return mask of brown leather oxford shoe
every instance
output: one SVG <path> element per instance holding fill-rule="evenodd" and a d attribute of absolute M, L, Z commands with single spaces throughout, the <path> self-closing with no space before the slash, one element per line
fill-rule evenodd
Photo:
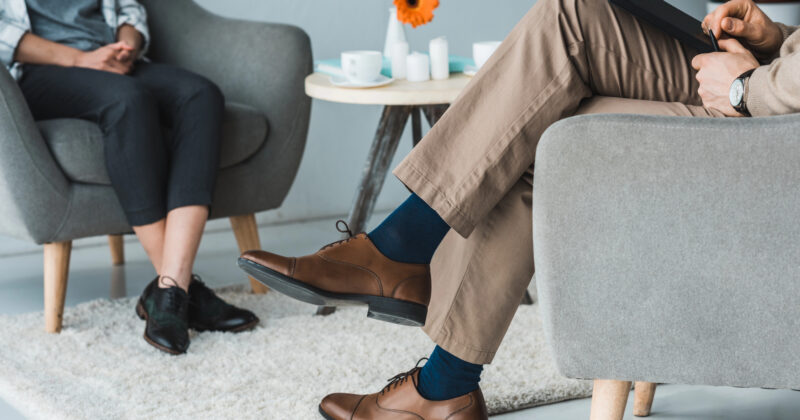
<path fill-rule="evenodd" d="M 431 290 L 429 264 L 411 264 L 394 261 L 383 255 L 364 232 L 344 240 L 327 245 L 315 254 L 297 258 L 282 256 L 263 251 L 246 251 L 238 260 L 238 266 L 260 282 L 277 291 L 304 302 L 321 306 L 368 305 L 368 317 L 403 325 L 424 326 Z"/>
<path fill-rule="evenodd" d="M 430 420 L 488 420 L 487 408 L 480 388 L 467 394 L 446 401 L 432 401 L 424 399 L 417 391 L 417 386 L 419 367 L 409 372 L 398 375 L 380 392 L 368 395 L 340 394 L 331 394 L 324 398 L 319 407 L 320 412 L 326 420 L 409 420 L 413 419 Z"/>

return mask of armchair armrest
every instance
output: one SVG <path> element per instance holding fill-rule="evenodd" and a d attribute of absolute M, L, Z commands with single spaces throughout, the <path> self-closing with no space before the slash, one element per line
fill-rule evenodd
<path fill-rule="evenodd" d="M 220 87 L 227 100 L 255 107 L 265 115 L 270 125 L 270 134 L 265 146 L 243 165 L 221 171 L 220 180 L 249 179 L 247 185 L 239 184 L 237 194 L 250 197 L 246 204 L 249 208 L 235 208 L 238 213 L 258 211 L 280 205 L 296 174 L 305 145 L 312 100 L 304 94 L 304 79 L 313 69 L 310 40 L 306 33 L 296 26 L 224 18 L 210 13 L 191 0 L 145 0 L 151 35 L 151 44 L 149 57 L 157 61 L 178 65 L 208 77 Z M 224 191 L 216 198 L 215 215 L 229 212 L 225 204 L 229 200 Z"/>
<path fill-rule="evenodd" d="M 33 119 L 26 102 L 16 83 L 4 66 L 0 66 L 0 233 L 40 243 L 47 242 L 56 234 L 68 209 L 70 194 L 69 182 L 53 158 Z"/>
<path fill-rule="evenodd" d="M 569 377 L 635 380 L 654 382 L 792 388 L 800 388 L 800 369 L 794 351 L 800 344 L 800 280 L 800 114 L 788 116 L 746 119 L 712 119 L 618 115 L 592 115 L 566 119 L 550 127 L 540 141 L 535 161 L 533 222 L 537 285 L 547 334 L 561 372 Z"/>

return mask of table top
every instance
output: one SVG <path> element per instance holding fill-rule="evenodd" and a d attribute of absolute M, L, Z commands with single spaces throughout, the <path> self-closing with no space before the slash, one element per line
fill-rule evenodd
<path fill-rule="evenodd" d="M 409 82 L 405 80 L 397 80 L 388 85 L 380 87 L 361 89 L 336 87 L 332 84 L 328 75 L 321 73 L 314 73 L 305 78 L 305 88 L 306 94 L 313 98 L 334 102 L 355 104 L 376 105 L 423 105 L 446 104 L 452 103 L 467 84 L 472 78 L 461 73 L 451 74 L 450 78 L 446 80 L 419 82 Z"/>

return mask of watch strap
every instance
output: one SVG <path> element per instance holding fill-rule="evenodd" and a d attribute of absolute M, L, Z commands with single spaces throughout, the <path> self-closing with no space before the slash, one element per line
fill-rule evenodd
<path fill-rule="evenodd" d="M 752 116 L 747 108 L 747 100 L 749 84 L 748 82 L 750 77 L 756 69 L 751 69 L 741 74 L 736 80 L 741 80 L 744 88 L 741 102 L 737 105 L 733 106 L 736 111 L 746 116 Z"/>

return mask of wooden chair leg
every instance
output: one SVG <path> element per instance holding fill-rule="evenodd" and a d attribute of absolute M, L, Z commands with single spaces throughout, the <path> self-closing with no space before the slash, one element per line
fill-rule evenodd
<path fill-rule="evenodd" d="M 657 384 L 649 382 L 640 382 L 635 382 L 633 415 L 639 417 L 646 417 L 650 415 L 652 405 Z"/>
<path fill-rule="evenodd" d="M 622 420 L 626 406 L 631 387 L 631 381 L 607 380 L 595 379 L 594 382 L 591 409 L 590 420 Z"/>
<path fill-rule="evenodd" d="M 108 239 L 111 255 L 112 265 L 122 265 L 125 263 L 124 250 L 124 243 L 122 235 L 108 235 Z"/>
<path fill-rule="evenodd" d="M 62 319 L 68 279 L 69 264 L 72 245 L 71 240 L 66 242 L 48 243 L 44 245 L 44 300 L 45 330 L 49 333 L 60 333 L 62 326 Z"/>
<path fill-rule="evenodd" d="M 260 241 L 254 214 L 246 214 L 248 215 L 234 216 L 229 218 L 241 253 L 250 250 L 256 250 L 261 249 Z M 253 293 L 262 294 L 267 292 L 268 288 L 253 278 L 249 277 L 250 282 Z"/>

